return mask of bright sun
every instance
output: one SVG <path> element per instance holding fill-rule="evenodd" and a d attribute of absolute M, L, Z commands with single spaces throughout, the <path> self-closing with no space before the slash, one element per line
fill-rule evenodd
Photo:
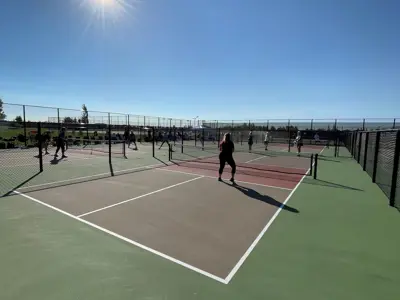
<path fill-rule="evenodd" d="M 136 5 L 140 0 L 78 0 L 81 7 L 83 7 L 91 12 L 89 23 L 86 29 L 92 25 L 96 19 L 100 19 L 104 30 L 105 24 L 109 21 L 115 23 L 127 16 L 131 17 L 130 12 L 136 9 Z"/>

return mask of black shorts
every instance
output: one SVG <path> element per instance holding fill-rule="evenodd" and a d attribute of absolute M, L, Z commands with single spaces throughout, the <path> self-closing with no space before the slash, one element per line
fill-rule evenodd
<path fill-rule="evenodd" d="M 302 147 L 303 146 L 303 142 L 301 142 L 297 143 L 298 148 L 299 147 Z"/>

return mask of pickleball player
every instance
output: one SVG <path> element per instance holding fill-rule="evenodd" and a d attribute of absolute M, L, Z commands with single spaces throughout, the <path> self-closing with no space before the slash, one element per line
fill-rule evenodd
<path fill-rule="evenodd" d="M 64 126 L 60 131 L 57 138 L 56 143 L 56 151 L 54 157 L 58 157 L 58 153 L 61 148 L 62 154 L 62 158 L 66 158 L 67 157 L 65 154 L 65 130 Z"/>
<path fill-rule="evenodd" d="M 303 139 L 301 131 L 298 131 L 297 134 L 297 136 L 295 140 L 298 152 L 297 151 L 297 156 L 300 156 L 301 152 L 301 149 L 303 145 Z"/>
<path fill-rule="evenodd" d="M 48 131 L 44 133 L 42 142 L 42 149 L 46 150 L 45 151 L 45 155 L 49 154 L 48 149 L 49 144 L 51 139 L 51 135 Z"/>
<path fill-rule="evenodd" d="M 218 181 L 222 181 L 221 177 L 226 163 L 228 163 L 230 166 L 232 170 L 231 172 L 232 176 L 230 180 L 234 185 L 235 183 L 234 178 L 236 171 L 236 164 L 233 158 L 234 147 L 234 143 L 231 140 L 231 135 L 228 133 L 226 133 L 221 143 L 220 144 L 220 151 L 219 158 L 220 164 Z"/>

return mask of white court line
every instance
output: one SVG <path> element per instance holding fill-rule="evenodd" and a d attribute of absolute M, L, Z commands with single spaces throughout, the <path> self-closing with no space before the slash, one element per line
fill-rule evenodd
<path fill-rule="evenodd" d="M 267 156 L 263 156 L 262 154 L 262 156 L 255 158 L 245 162 L 243 163 L 249 163 L 254 161 L 259 160 L 263 158 L 270 158 Z M 286 149 L 281 149 L 277 152 L 282 152 L 288 150 Z M 250 152 L 250 154 L 254 154 L 252 153 Z M 253 153 L 256 154 L 257 156 L 257 153 Z"/>
<path fill-rule="evenodd" d="M 217 178 L 219 177 L 214 176 L 210 176 L 194 173 L 168 169 L 162 168 L 160 169 L 156 169 L 154 170 L 161 171 L 165 171 L 169 172 L 185 174 L 189 175 L 202 176 L 206 178 L 218 179 Z M 260 186 L 270 188 L 278 189 L 283 190 L 287 190 L 291 191 L 293 189 L 287 188 L 267 185 L 249 182 L 244 181 L 240 181 L 235 179 L 236 182 L 252 185 Z"/>
<path fill-rule="evenodd" d="M 87 225 L 103 232 L 126 242 L 156 255 L 193 271 L 212 279 L 224 284 L 228 284 L 225 280 L 215 275 L 200 269 L 170 256 L 151 248 L 113 232 L 95 224 L 73 215 L 67 212 L 50 205 L 46 203 L 17 191 L 13 191 L 17 194 L 36 203 L 40 204 L 64 215 Z"/>
<path fill-rule="evenodd" d="M 249 163 L 254 161 L 259 160 L 263 158 L 265 158 L 265 156 L 260 156 L 260 157 L 252 159 L 248 161 L 244 162 L 245 163 Z"/>
<path fill-rule="evenodd" d="M 98 174 L 85 176 L 79 177 L 63 180 L 50 182 L 41 184 L 33 185 L 26 187 L 20 188 L 17 190 L 22 190 L 32 188 L 44 186 L 61 183 L 70 182 L 72 181 L 85 179 L 98 177 L 106 175 L 110 175 L 110 172 L 105 172 L 107 173 L 102 173 Z M 153 165 L 141 166 L 139 167 L 127 169 L 122 170 L 114 171 L 114 174 L 119 173 L 131 171 L 142 169 L 150 169 L 154 167 L 162 166 L 166 166 L 163 164 L 155 164 Z"/>
<path fill-rule="evenodd" d="M 304 179 L 307 175 L 310 170 L 309 168 L 307 172 L 300 180 L 295 187 L 272 217 L 250 246 L 243 255 L 228 275 L 225 279 L 226 284 L 228 284 L 232 279 L 242 265 L 261 239 L 272 224 L 282 210 L 283 208 L 290 199 L 294 193 L 303 181 Z M 324 151 L 325 147 L 318 153 L 320 154 Z"/>
<path fill-rule="evenodd" d="M 150 195 L 164 191 L 181 185 L 197 180 L 204 177 L 205 176 L 200 176 L 176 184 L 147 193 L 139 196 L 110 205 L 79 215 L 78 216 L 79 218 L 98 212 L 117 206 L 136 200 Z"/>

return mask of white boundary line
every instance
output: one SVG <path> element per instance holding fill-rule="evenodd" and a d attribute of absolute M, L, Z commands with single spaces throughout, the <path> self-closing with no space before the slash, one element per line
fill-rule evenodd
<path fill-rule="evenodd" d="M 102 173 L 98 174 L 85 176 L 68 179 L 64 180 L 49 182 L 41 184 L 33 185 L 25 187 L 20 188 L 17 190 L 22 190 L 27 189 L 44 186 L 61 183 L 70 182 L 78 180 L 86 179 L 91 178 L 102 177 L 100 176 L 110 175 L 110 172 L 105 172 L 107 173 Z M 166 166 L 163 164 L 156 164 L 152 165 L 149 165 L 143 166 L 127 169 L 114 171 L 114 173 L 119 173 L 137 170 L 142 169 L 150 169 L 154 167 L 161 166 Z"/>
<path fill-rule="evenodd" d="M 160 169 L 156 169 L 154 170 L 161 171 L 165 171 L 169 172 L 185 174 L 190 175 L 198 176 L 202 176 L 205 178 L 209 178 L 216 179 L 219 177 L 213 176 L 204 175 L 196 173 L 174 170 L 162 168 Z M 284 190 L 292 191 L 292 189 L 291 188 L 287 188 L 275 186 L 266 185 L 262 184 L 255 183 L 243 181 L 240 181 L 235 179 L 236 182 L 243 183 L 251 185 L 263 186 L 264 187 L 277 189 Z"/>
<path fill-rule="evenodd" d="M 179 183 L 162 188 L 145 194 L 116 203 L 91 211 L 82 214 L 77 216 L 79 218 L 98 212 L 117 206 L 136 200 L 150 195 L 164 191 L 190 182 L 203 178 L 205 176 L 200 176 Z"/>
<path fill-rule="evenodd" d="M 46 203 L 17 191 L 15 193 L 25 198 L 42 205 L 60 213 L 103 232 L 126 242 L 149 252 L 168 260 L 193 271 L 212 279 L 224 284 L 227 284 L 226 280 L 215 275 L 200 269 L 177 259 L 151 248 L 120 235 L 95 224 L 73 215 L 67 212 L 50 205 Z"/>
<path fill-rule="evenodd" d="M 259 160 L 265 157 L 266 156 L 262 156 L 255 158 L 245 162 L 243 163 L 248 163 Z"/>
<path fill-rule="evenodd" d="M 254 249 L 258 243 L 272 224 L 282 210 L 283 208 L 290 199 L 302 182 L 307 175 L 310 170 L 310 167 L 307 172 L 301 179 L 279 208 L 268 222 L 253 242 L 240 259 L 225 279 L 226 284 L 228 284 L 232 279 L 237 272 Z M 324 151 L 325 147 L 318 153 L 320 154 Z"/>

